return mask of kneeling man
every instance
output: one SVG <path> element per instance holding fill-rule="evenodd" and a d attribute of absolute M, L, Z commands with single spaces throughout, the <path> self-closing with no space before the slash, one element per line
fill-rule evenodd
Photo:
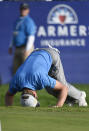
<path fill-rule="evenodd" d="M 36 90 L 40 90 L 44 88 L 52 95 L 54 95 L 58 100 L 56 106 L 58 107 L 62 107 L 68 95 L 73 98 L 78 100 L 79 106 L 87 106 L 87 104 L 86 99 L 85 101 L 86 96 L 85 92 L 80 91 L 68 83 L 67 83 L 65 78 L 63 69 L 59 54 L 57 50 L 50 48 L 46 48 L 48 49 L 38 49 L 32 52 L 31 54 L 26 60 L 20 67 L 17 71 L 12 80 L 10 84 L 9 90 L 8 90 L 6 94 L 5 101 L 6 105 L 9 106 L 13 104 L 13 99 L 15 94 L 19 91 L 25 92 L 24 91 L 24 90 L 28 90 L 26 91 L 30 93 L 35 97 L 37 97 L 37 95 Z"/>

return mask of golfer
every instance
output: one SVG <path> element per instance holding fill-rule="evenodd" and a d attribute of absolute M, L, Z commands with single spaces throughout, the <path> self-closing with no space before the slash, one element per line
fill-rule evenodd
<path fill-rule="evenodd" d="M 56 97 L 58 100 L 56 104 L 56 107 L 61 107 L 63 106 L 65 101 L 67 97 L 68 96 L 69 96 L 77 100 L 78 100 L 79 107 L 80 106 L 87 106 L 86 97 L 86 93 L 77 89 L 66 81 L 60 57 L 59 52 L 57 49 L 52 48 L 49 48 L 45 49 L 38 49 L 32 52 L 31 54 L 26 60 L 20 67 L 17 71 L 12 80 L 10 84 L 9 90 L 8 90 L 6 94 L 5 101 L 6 105 L 9 106 L 13 104 L 13 100 L 14 96 L 17 92 L 21 91 L 26 93 L 26 91 L 32 94 L 37 98 L 37 94 L 36 91 L 45 88 L 49 94 L 50 94 Z"/>

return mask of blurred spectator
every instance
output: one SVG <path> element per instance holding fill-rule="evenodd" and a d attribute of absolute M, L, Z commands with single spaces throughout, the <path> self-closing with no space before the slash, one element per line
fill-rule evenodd
<path fill-rule="evenodd" d="M 25 3 L 24 3 L 20 5 L 20 17 L 16 20 L 14 28 L 13 37 L 13 39 L 9 46 L 9 54 L 12 54 L 12 48 L 14 45 L 15 49 L 14 59 L 13 68 L 13 73 L 15 73 L 18 68 L 24 61 L 28 56 L 34 49 L 34 43 L 36 30 L 36 26 L 34 22 L 30 16 L 28 16 L 29 12 L 30 12 L 29 5 Z"/>

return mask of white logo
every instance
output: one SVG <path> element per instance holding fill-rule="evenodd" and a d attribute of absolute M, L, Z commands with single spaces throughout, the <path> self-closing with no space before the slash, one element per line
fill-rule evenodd
<path fill-rule="evenodd" d="M 77 24 L 78 22 L 78 18 L 75 11 L 69 6 L 67 5 L 61 4 L 63 5 L 58 5 L 52 8 L 53 9 L 49 12 L 47 20 L 48 25 L 49 24 L 60 24 L 64 25 L 65 24 Z"/>
<path fill-rule="evenodd" d="M 81 47 L 79 46 L 83 47 L 86 46 L 86 39 L 89 35 L 89 26 L 82 24 L 79 23 L 78 17 L 74 9 L 68 5 L 62 4 L 58 5 L 57 5 L 52 8 L 49 13 L 47 17 L 47 23 L 46 27 L 45 25 L 40 25 L 37 32 L 37 37 L 40 38 L 40 45 L 43 46 L 47 46 L 49 44 L 56 47 L 62 46 L 63 47 L 68 46 L 66 47 L 71 46 L 76 46 Z"/>

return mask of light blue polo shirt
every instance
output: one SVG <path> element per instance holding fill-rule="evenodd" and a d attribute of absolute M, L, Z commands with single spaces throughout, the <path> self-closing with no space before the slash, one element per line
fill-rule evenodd
<path fill-rule="evenodd" d="M 34 51 L 27 59 L 20 67 L 17 71 L 10 84 L 10 88 L 9 89 L 10 93 L 14 94 L 15 93 L 19 91 L 22 91 L 24 87 L 25 88 L 28 88 L 32 90 L 40 90 L 46 87 L 53 88 L 54 88 L 56 84 L 56 80 L 52 78 L 48 75 L 48 73 L 51 67 L 52 63 L 52 58 L 50 54 L 46 51 L 45 50 L 42 50 L 38 51 Z"/>
<path fill-rule="evenodd" d="M 24 17 L 19 17 L 16 21 L 14 27 L 13 38 L 13 42 L 14 46 L 19 47 L 26 44 L 27 42 L 28 36 L 33 35 L 35 35 L 36 31 L 36 26 L 33 20 L 30 16 L 26 16 Z"/>

